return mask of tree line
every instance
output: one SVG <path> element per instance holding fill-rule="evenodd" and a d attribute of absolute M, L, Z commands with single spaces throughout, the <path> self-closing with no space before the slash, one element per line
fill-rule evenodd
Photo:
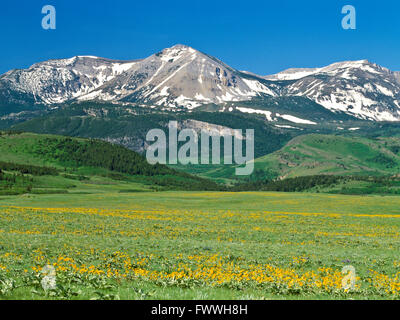
<path fill-rule="evenodd" d="M 23 164 L 19 164 L 8 162 L 0 162 L 0 173 L 2 170 L 7 171 L 17 171 L 23 174 L 31 174 L 36 176 L 51 175 L 58 175 L 59 171 L 58 169 L 50 167 Z"/>

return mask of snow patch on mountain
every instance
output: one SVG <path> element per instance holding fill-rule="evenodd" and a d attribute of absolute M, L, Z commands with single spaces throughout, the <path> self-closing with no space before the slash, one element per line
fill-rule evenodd
<path fill-rule="evenodd" d="M 321 69 L 315 68 L 307 68 L 299 69 L 291 68 L 293 69 L 288 69 L 274 75 L 271 75 L 263 77 L 264 79 L 269 80 L 275 81 L 290 80 L 297 80 L 313 74 L 319 71 Z"/>
<path fill-rule="evenodd" d="M 268 121 L 275 121 L 272 117 L 272 111 L 262 110 L 253 109 L 251 108 L 238 107 L 235 109 L 243 113 L 256 114 L 260 114 L 265 115 Z"/>
<path fill-rule="evenodd" d="M 277 96 L 277 94 L 272 90 L 256 80 L 243 79 L 243 80 L 249 88 L 251 90 L 255 93 L 264 93 L 271 96 Z"/>
<path fill-rule="evenodd" d="M 277 114 L 277 116 L 291 122 L 301 124 L 305 124 L 316 125 L 317 123 L 312 121 L 303 119 L 290 115 L 283 115 Z"/>

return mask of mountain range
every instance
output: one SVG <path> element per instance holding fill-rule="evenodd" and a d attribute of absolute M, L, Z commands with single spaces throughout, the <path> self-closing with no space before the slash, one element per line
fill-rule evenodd
<path fill-rule="evenodd" d="M 400 164 L 400 74 L 365 60 L 340 62 L 319 68 L 289 69 L 273 75 L 263 76 L 235 69 L 215 58 L 184 45 L 175 45 L 141 60 L 120 61 L 90 56 L 83 56 L 37 63 L 27 69 L 14 69 L 0 76 L 0 129 L 10 129 L 13 133 L 26 132 L 83 138 L 98 139 L 127 148 L 143 156 L 148 146 L 146 135 L 150 129 L 168 130 L 168 121 L 178 121 L 179 129 L 190 128 L 198 132 L 203 129 L 218 132 L 228 129 L 255 129 L 255 171 L 250 177 L 239 178 L 234 174 L 236 166 L 224 165 L 172 165 L 172 169 L 231 186 L 237 183 L 250 183 L 249 188 L 260 188 L 258 182 L 319 175 L 378 177 L 398 177 Z M 4 149 L 8 148 L 6 140 L 2 140 Z M 362 180 L 362 185 L 372 183 Z"/>
<path fill-rule="evenodd" d="M 238 112 L 263 116 L 266 121 L 286 120 L 291 123 L 314 125 L 317 121 L 295 104 L 287 113 L 287 108 L 280 112 L 280 104 L 283 100 L 287 106 L 288 101 L 301 101 L 300 105 L 311 105 L 332 119 L 342 119 L 344 115 L 356 119 L 375 121 L 400 121 L 400 72 L 395 72 L 365 60 L 340 62 L 322 68 L 304 69 L 289 69 L 274 75 L 264 76 L 237 70 L 217 59 L 185 45 L 177 45 L 140 60 L 122 61 L 89 56 L 78 56 L 67 59 L 53 60 L 37 63 L 26 69 L 14 69 L 0 76 L 0 115 L 4 116 L 26 111 L 50 109 L 58 108 L 62 105 L 80 102 L 107 102 L 124 106 L 138 106 L 150 109 L 191 112 L 212 106 L 211 111 Z M 256 101 L 257 109 L 249 102 Z"/>

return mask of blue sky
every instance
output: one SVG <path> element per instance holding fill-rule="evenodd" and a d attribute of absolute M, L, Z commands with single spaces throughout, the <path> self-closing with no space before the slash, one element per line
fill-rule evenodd
<path fill-rule="evenodd" d="M 278 1 L 260 0 L 232 1 L 220 0 L 177 0 L 159 1 L 115 0 L 111 1 L 99 0 L 48 0 L 44 1 L 28 0 L 16 1 L 2 0 L 0 7 L 0 33 L 1 37 L 0 64 L 0 74 L 14 68 L 25 68 L 36 62 L 54 58 L 65 58 L 77 55 L 93 55 L 117 59 L 132 59 L 143 58 L 178 43 L 186 44 L 220 59 L 233 67 L 263 75 L 270 74 L 292 67 L 312 67 L 323 66 L 337 61 L 366 59 L 394 70 L 400 70 L 400 1 L 394 0 L 373 1 L 369 0 L 282 0 Z M 348 4 L 355 6 L 357 13 L 357 30 L 343 30 L 341 26 L 341 8 Z M 55 6 L 57 13 L 57 30 L 46 30 L 41 29 L 42 7 L 48 4 Z"/>

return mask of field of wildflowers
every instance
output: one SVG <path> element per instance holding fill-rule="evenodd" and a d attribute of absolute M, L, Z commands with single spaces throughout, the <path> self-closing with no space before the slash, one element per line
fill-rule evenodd
<path fill-rule="evenodd" d="M 400 199 L 396 197 L 369 197 L 267 193 L 219 193 L 167 192 L 159 193 L 80 195 L 52 195 L 28 197 L 8 197 L 0 200 L 0 299 L 242 299 L 400 299 L 400 214 L 396 214 Z M 352 290 L 344 290 L 342 284 L 343 279 L 342 268 L 348 264 L 356 268 L 356 287 Z M 56 287 L 44 290 L 43 284 L 45 266 L 54 266 Z"/>

